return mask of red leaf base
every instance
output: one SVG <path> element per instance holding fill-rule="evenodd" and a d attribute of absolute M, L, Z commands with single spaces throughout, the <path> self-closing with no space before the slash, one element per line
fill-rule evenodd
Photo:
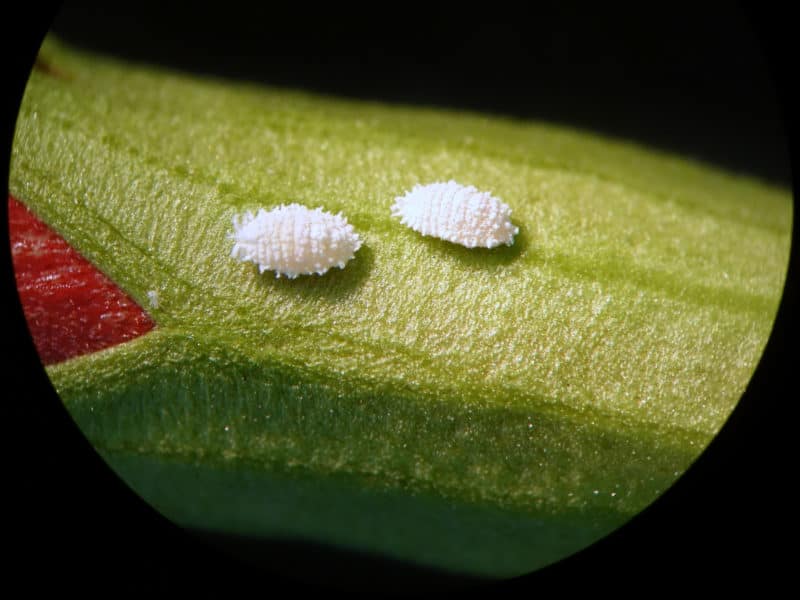
<path fill-rule="evenodd" d="M 156 325 L 149 315 L 129 296 L 16 199 L 9 195 L 8 203 L 10 240 L 17 287 L 29 329 L 42 362 L 47 365 L 94 352 L 130 340 L 151 330 Z"/>

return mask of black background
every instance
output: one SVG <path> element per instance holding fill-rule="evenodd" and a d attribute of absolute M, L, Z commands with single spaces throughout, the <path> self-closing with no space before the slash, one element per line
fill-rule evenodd
<path fill-rule="evenodd" d="M 775 92 L 752 16 L 734 3 L 629 3 L 608 6 L 604 3 L 551 2 L 486 5 L 375 3 L 368 9 L 335 2 L 313 7 L 298 3 L 199 2 L 180 6 L 149 0 L 134 3 L 68 2 L 53 29 L 66 40 L 118 55 L 195 71 L 349 96 L 397 102 L 456 107 L 562 123 L 632 139 L 788 184 L 789 176 L 787 153 Z"/>
<path fill-rule="evenodd" d="M 522 9 L 500 4 L 461 5 L 374 3 L 369 8 L 291 3 L 204 2 L 177 4 L 144 1 L 135 3 L 69 2 L 53 27 L 63 40 L 137 60 L 159 62 L 172 67 L 346 96 L 468 109 L 554 122 L 633 140 L 790 187 L 792 178 L 785 134 L 794 123 L 792 37 L 788 12 L 759 4 L 712 3 L 647 5 L 546 2 Z M 228 592 L 251 585 L 267 595 L 288 581 L 286 573 L 300 574 L 305 586 L 335 582 L 378 586 L 385 593 L 419 584 L 429 589 L 441 579 L 423 570 L 314 546 L 276 543 L 256 549 L 276 566 L 274 573 L 248 567 L 174 529 L 118 482 L 77 432 L 42 373 L 23 324 L 9 263 L 5 260 L 7 373 L 6 426 L 10 432 L 5 492 L 13 501 L 8 517 L 16 534 L 6 538 L 15 558 L 8 571 L 34 587 L 51 581 L 69 590 L 199 591 Z M 789 453 L 788 411 L 798 391 L 788 375 L 795 334 L 796 279 L 792 273 L 774 336 L 745 397 L 716 441 L 679 483 L 631 524 L 579 555 L 500 589 L 506 592 L 545 590 L 640 591 L 708 585 L 716 589 L 748 582 L 778 586 L 790 565 L 783 541 L 794 542 Z M 18 6 L 16 18 L 5 18 L 7 138 L 9 146 L 17 106 L 39 40 L 51 22 L 46 5 Z"/>

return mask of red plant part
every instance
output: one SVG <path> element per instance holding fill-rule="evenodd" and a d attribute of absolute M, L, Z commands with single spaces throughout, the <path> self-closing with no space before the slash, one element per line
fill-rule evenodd
<path fill-rule="evenodd" d="M 149 315 L 131 298 L 112 281 L 82 256 L 65 240 L 36 217 L 21 202 L 8 195 L 9 230 L 13 263 L 18 291 L 29 330 L 43 365 L 48 365 L 104 349 L 137 337 L 151 330 L 156 325 Z"/>

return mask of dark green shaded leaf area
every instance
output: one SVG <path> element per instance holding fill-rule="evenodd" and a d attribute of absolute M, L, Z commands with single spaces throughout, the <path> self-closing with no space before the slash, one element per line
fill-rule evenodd
<path fill-rule="evenodd" d="M 792 211 L 790 191 L 616 140 L 550 125 L 454 112 L 341 100 L 217 79 L 202 79 L 82 53 L 48 38 L 41 57 L 52 68 L 33 71 L 17 125 L 9 189 L 147 309 L 158 324 L 154 331 L 126 344 L 49 367 L 49 376 L 81 430 L 132 488 L 170 519 L 187 527 L 253 537 L 313 540 L 452 571 L 499 578 L 526 573 L 575 552 L 624 523 L 669 487 L 719 431 L 747 385 L 771 331 L 788 263 Z M 345 269 L 288 281 L 231 259 L 231 218 L 238 213 L 292 202 L 344 212 L 365 243 Z M 489 191 L 510 205 L 520 232 L 513 247 L 470 250 L 408 231 L 389 213 L 393 199 L 416 184 L 450 179 Z"/>

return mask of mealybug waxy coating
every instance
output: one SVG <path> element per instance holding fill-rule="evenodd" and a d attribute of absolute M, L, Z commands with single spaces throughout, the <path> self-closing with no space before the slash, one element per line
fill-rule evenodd
<path fill-rule="evenodd" d="M 159 308 L 159 296 L 157 290 L 151 290 L 147 292 L 147 296 L 149 301 L 150 307 L 155 309 Z"/>
<path fill-rule="evenodd" d="M 231 255 L 239 260 L 253 262 L 258 266 L 260 274 L 268 270 L 275 271 L 277 277 L 284 275 L 291 279 L 304 274 L 323 274 L 335 265 L 342 269 L 361 246 L 361 241 L 353 228 L 341 214 L 334 215 L 319 208 L 313 210 L 298 204 L 280 205 L 269 212 L 261 208 L 255 215 L 250 212 L 233 217 L 234 234 L 230 237 L 235 241 Z"/>
<path fill-rule="evenodd" d="M 400 217 L 403 224 L 424 235 L 432 236 L 471 248 L 478 247 L 492 248 L 504 244 L 511 246 L 519 229 L 510 222 L 511 211 L 508 205 L 486 192 L 482 192 L 471 186 L 464 186 L 451 180 L 445 183 L 439 182 L 426 185 L 418 185 L 401 197 L 397 197 L 392 208 L 392 215 Z"/>

